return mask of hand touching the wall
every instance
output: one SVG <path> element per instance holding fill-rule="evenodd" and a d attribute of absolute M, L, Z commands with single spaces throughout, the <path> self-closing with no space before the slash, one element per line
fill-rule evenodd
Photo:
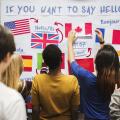
<path fill-rule="evenodd" d="M 101 46 L 101 49 L 104 45 L 104 41 L 102 33 L 99 29 L 96 29 L 95 31 L 99 39 L 99 42 Z"/>
<path fill-rule="evenodd" d="M 103 36 L 101 31 L 98 29 L 95 30 L 95 31 L 99 39 L 100 44 L 101 43 L 104 42 Z"/>
<path fill-rule="evenodd" d="M 70 63 L 75 60 L 73 48 L 73 44 L 76 39 L 75 33 L 76 35 L 75 31 L 70 31 L 68 37 L 68 58 Z"/>
<path fill-rule="evenodd" d="M 76 33 L 75 31 L 70 31 L 68 37 L 68 42 L 70 43 L 74 43 L 75 39 L 76 41 L 76 35 L 75 37 Z"/>

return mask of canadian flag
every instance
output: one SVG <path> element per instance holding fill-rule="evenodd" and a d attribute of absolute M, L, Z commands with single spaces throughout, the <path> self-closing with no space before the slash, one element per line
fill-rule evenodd
<path fill-rule="evenodd" d="M 85 35 L 92 35 L 92 23 L 85 23 L 82 25 L 73 26 L 73 24 L 71 23 L 65 23 L 65 37 L 67 38 L 68 37 L 68 33 L 72 30 L 74 30 L 78 33 L 81 33 Z"/>

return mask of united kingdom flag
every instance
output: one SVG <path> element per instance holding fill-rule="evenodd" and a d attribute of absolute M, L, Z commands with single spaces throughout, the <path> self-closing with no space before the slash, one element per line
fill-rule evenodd
<path fill-rule="evenodd" d="M 55 33 L 32 33 L 31 38 L 31 48 L 36 48 L 43 49 L 49 44 L 56 44 L 56 46 L 59 42 L 59 35 Z"/>

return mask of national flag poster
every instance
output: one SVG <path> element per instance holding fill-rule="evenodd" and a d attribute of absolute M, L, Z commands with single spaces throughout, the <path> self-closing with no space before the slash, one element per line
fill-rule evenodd
<path fill-rule="evenodd" d="M 85 69 L 91 72 L 94 72 L 94 62 L 93 58 L 88 58 L 84 59 L 77 59 L 76 62 Z M 71 67 L 70 68 L 70 63 L 68 61 L 68 70 L 69 74 L 72 74 Z"/>
<path fill-rule="evenodd" d="M 85 35 L 92 34 L 92 23 L 85 23 Z"/>
<path fill-rule="evenodd" d="M 77 31 L 75 32 L 81 34 L 82 32 L 82 35 L 92 35 L 92 23 L 85 23 L 78 25 L 80 24 L 76 25 L 75 25 L 71 23 L 65 23 L 65 37 L 67 38 L 68 37 L 68 33 L 72 30 L 73 30 Z"/>
<path fill-rule="evenodd" d="M 6 22 L 4 22 L 4 26 L 5 26 L 11 30 L 13 34 L 14 35 L 18 35 L 30 33 L 30 28 L 29 19 L 21 19 L 23 20 L 18 20 Z"/>
<path fill-rule="evenodd" d="M 120 30 L 113 30 L 112 43 L 113 44 L 120 44 Z"/>
<path fill-rule="evenodd" d="M 29 72 L 33 71 L 32 70 L 32 56 L 28 55 L 21 55 L 23 60 L 24 71 Z"/>
<path fill-rule="evenodd" d="M 42 67 L 43 60 L 42 55 L 42 53 L 37 53 L 37 68 L 39 71 Z"/>
<path fill-rule="evenodd" d="M 94 72 L 94 63 L 93 58 L 89 58 L 85 59 L 80 59 L 76 60 L 79 65 L 91 72 Z"/>
<path fill-rule="evenodd" d="M 104 40 L 105 33 L 105 29 L 103 28 L 96 28 L 98 29 L 102 32 L 103 38 Z M 96 34 L 95 42 L 98 42 L 99 44 L 99 39 L 97 35 Z"/>
<path fill-rule="evenodd" d="M 40 32 L 42 33 L 32 33 L 31 38 L 31 48 L 36 48 L 43 49 L 49 44 L 54 44 L 58 45 L 59 41 L 59 35 L 56 33 L 44 33 Z"/>
<path fill-rule="evenodd" d="M 66 54 L 62 53 L 62 58 L 61 69 L 65 69 L 65 55 Z"/>
<path fill-rule="evenodd" d="M 37 53 L 37 69 L 39 70 L 43 67 L 44 67 L 43 63 L 44 64 L 43 62 L 42 53 Z M 61 69 L 65 69 L 65 55 L 66 54 L 62 53 L 62 58 Z"/>

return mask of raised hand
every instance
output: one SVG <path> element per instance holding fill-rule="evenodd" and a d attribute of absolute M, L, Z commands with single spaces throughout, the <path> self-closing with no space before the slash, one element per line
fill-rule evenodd
<path fill-rule="evenodd" d="M 104 41 L 102 33 L 99 29 L 96 29 L 95 31 L 99 39 L 100 44 L 101 43 L 104 43 Z"/>
<path fill-rule="evenodd" d="M 75 31 L 70 31 L 68 37 L 68 42 L 73 43 L 76 39 L 76 35 L 75 37 L 76 33 Z"/>

